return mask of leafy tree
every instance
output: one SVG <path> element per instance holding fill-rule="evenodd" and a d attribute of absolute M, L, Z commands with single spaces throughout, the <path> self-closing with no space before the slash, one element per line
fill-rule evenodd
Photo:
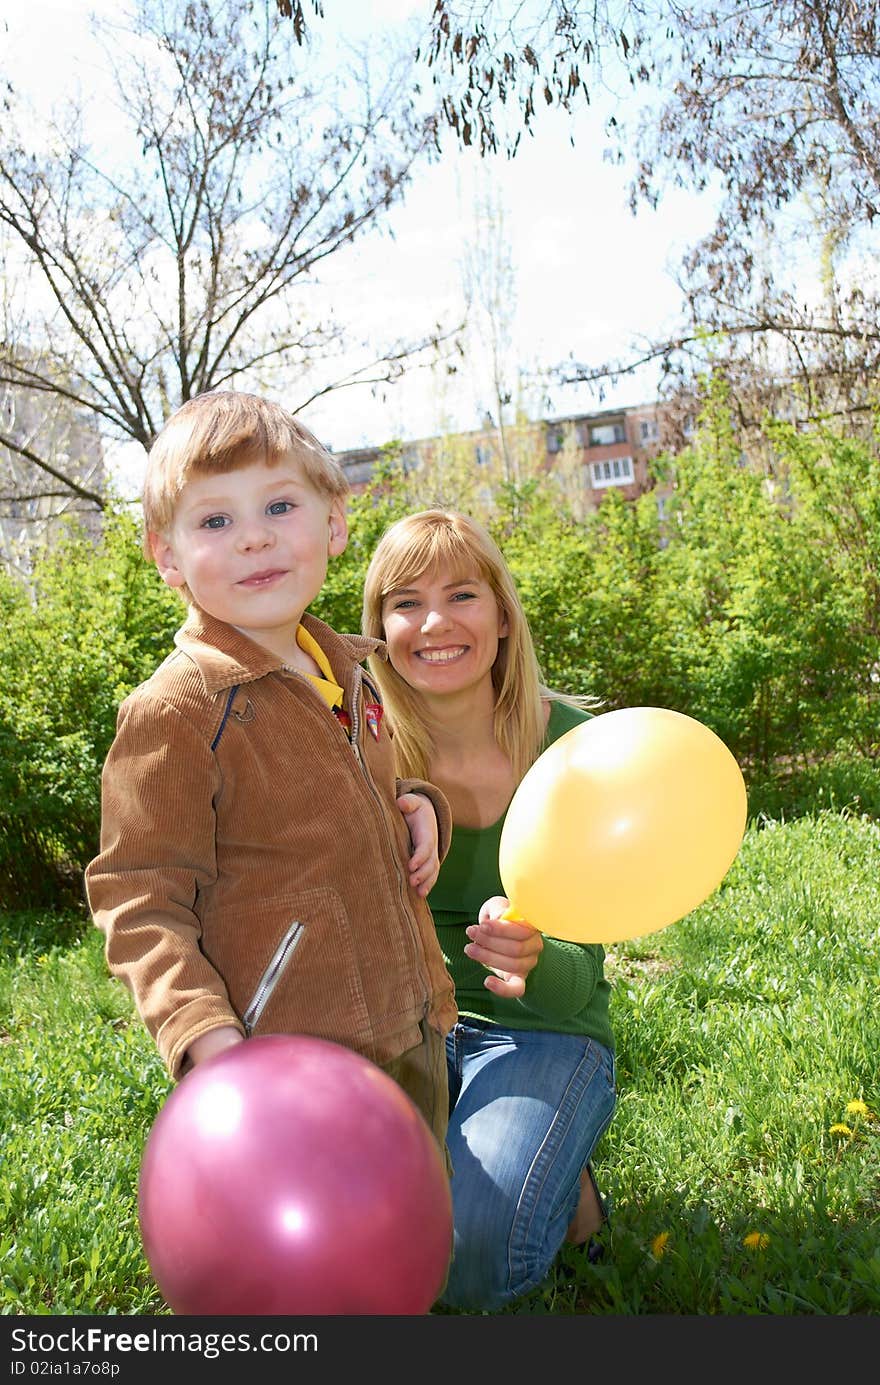
<path fill-rule="evenodd" d="M 652 28 L 647 6 L 636 0 L 535 0 L 514 4 L 499 0 L 435 0 L 415 51 L 416 62 L 425 69 L 438 103 L 437 138 L 445 128 L 464 146 L 476 146 L 482 155 L 501 152 L 513 157 L 524 133 L 532 133 L 540 110 L 553 106 L 571 114 L 578 104 L 589 104 L 590 86 L 602 83 L 609 60 L 628 67 L 635 81 L 647 76 Z M 276 0 L 279 12 L 291 20 L 299 43 L 324 12 L 322 0 Z"/>

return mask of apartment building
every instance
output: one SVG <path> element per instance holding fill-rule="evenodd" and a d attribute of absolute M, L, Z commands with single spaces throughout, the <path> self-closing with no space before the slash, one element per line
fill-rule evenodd
<path fill-rule="evenodd" d="M 679 448 L 692 429 L 692 421 L 668 404 L 646 403 L 635 406 L 568 415 L 513 425 L 501 430 L 487 419 L 481 428 L 455 435 L 454 439 L 427 438 L 401 444 L 401 462 L 407 471 L 417 470 L 435 461 L 441 449 L 452 442 L 462 456 L 469 453 L 475 468 L 495 468 L 496 474 L 510 480 L 524 479 L 526 464 L 533 474 L 537 456 L 544 471 L 564 471 L 570 494 L 576 495 L 583 510 L 596 510 L 610 487 L 618 489 L 626 499 L 633 499 L 653 487 L 662 510 L 665 495 L 662 487 L 656 486 L 649 472 L 649 462 L 662 450 Z M 381 448 L 365 447 L 336 453 L 355 492 L 363 491 L 370 482 Z"/>
<path fill-rule="evenodd" d="M 97 536 L 100 531 L 100 510 L 93 501 L 77 494 L 18 451 L 0 444 L 0 565 L 28 576 L 35 552 L 51 538 L 53 527 L 62 516 L 75 516 L 87 531 Z M 66 403 L 10 386 L 0 387 L 0 433 L 34 454 L 46 458 L 57 471 L 91 493 L 102 494 L 106 483 L 104 452 L 94 417 Z"/>
<path fill-rule="evenodd" d="M 618 489 L 626 500 L 634 499 L 652 486 L 648 462 L 661 451 L 665 441 L 664 420 L 658 404 L 644 404 L 624 409 L 610 410 L 549 420 L 545 423 L 546 452 L 551 465 L 568 449 L 568 467 L 579 468 L 584 503 L 591 511 L 598 507 L 605 492 L 612 487 Z"/>

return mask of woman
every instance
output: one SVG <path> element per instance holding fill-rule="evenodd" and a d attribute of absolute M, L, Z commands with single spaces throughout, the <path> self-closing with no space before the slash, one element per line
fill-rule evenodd
<path fill-rule="evenodd" d="M 616 1100 L 612 1035 L 603 947 L 551 939 L 525 923 L 502 920 L 506 903 L 498 869 L 498 847 L 507 807 L 526 770 L 548 744 L 586 719 L 585 699 L 566 698 L 543 687 L 529 627 L 510 573 L 490 536 L 474 521 L 456 512 L 426 510 L 394 523 L 381 538 L 366 573 L 363 632 L 386 640 L 388 658 L 369 661 L 392 728 L 400 777 L 426 777 L 444 790 L 452 808 L 454 827 L 451 846 L 429 900 L 447 965 L 455 981 L 460 1020 L 447 1040 L 451 1111 L 447 1140 L 453 1164 L 454 1254 L 443 1302 L 459 1308 L 495 1310 L 543 1282 L 564 1239 L 583 1244 L 605 1216 L 588 1162 L 611 1118 Z"/>

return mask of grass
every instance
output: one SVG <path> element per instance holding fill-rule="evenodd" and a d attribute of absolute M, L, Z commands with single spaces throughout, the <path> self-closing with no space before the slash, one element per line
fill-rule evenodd
<path fill-rule="evenodd" d="M 595 1157 L 596 1174 L 613 1207 L 602 1260 L 593 1265 L 575 1248 L 564 1249 L 547 1284 L 504 1311 L 508 1314 L 767 1315 L 877 1314 L 880 1310 L 880 918 L 876 903 L 880 864 L 880 824 L 866 813 L 826 808 L 786 820 L 761 815 L 751 824 L 737 860 L 719 890 L 688 918 L 657 934 L 608 949 L 618 1066 L 619 1109 Z M 4 1314 L 166 1314 L 142 1254 L 136 1212 L 138 1168 L 144 1142 L 170 1084 L 124 990 L 106 974 L 99 935 L 80 911 L 0 915 L 0 1072 L 4 1109 L 0 1146 L 0 1311 Z"/>
<path fill-rule="evenodd" d="M 656 948 L 614 956 L 610 970 L 616 981 L 614 1019 L 619 1048 L 620 1107 L 603 1145 L 599 1172 L 616 1203 L 611 1256 L 594 1271 L 597 1291 L 583 1295 L 625 1313 L 860 1313 L 880 1310 L 880 1132 L 877 1052 L 880 1041 L 880 1010 L 876 961 L 880 939 L 876 900 L 880 847 L 879 825 L 869 818 L 823 813 L 787 824 L 772 822 L 751 829 L 722 889 L 689 919 L 659 935 Z"/>

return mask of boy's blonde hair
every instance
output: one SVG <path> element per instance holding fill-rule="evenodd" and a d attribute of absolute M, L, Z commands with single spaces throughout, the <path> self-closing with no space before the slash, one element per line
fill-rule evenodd
<path fill-rule="evenodd" d="M 258 461 L 272 466 L 291 456 L 300 465 L 309 484 L 332 501 L 346 499 L 350 488 L 342 467 L 305 425 L 279 404 L 246 392 L 214 391 L 196 396 L 182 405 L 166 422 L 149 453 L 143 493 L 144 551 L 151 558 L 150 533 L 168 535 L 181 493 L 190 477 L 228 473 Z"/>
<path fill-rule="evenodd" d="M 401 519 L 387 529 L 375 549 L 366 574 L 362 618 L 363 634 L 384 639 L 382 608 L 385 596 L 436 569 L 448 569 L 461 578 L 479 576 L 489 584 L 507 623 L 507 635 L 501 638 L 491 677 L 496 694 L 494 721 L 496 743 L 509 757 L 518 782 L 541 752 L 545 734 L 544 699 L 554 699 L 580 706 L 592 705 L 592 699 L 562 696 L 544 686 L 529 626 L 513 578 L 500 551 L 487 531 L 474 520 L 453 510 L 429 509 Z M 372 655 L 368 664 L 382 695 L 393 729 L 399 776 L 428 778 L 433 744 L 421 695 L 414 691 L 387 661 Z"/>

